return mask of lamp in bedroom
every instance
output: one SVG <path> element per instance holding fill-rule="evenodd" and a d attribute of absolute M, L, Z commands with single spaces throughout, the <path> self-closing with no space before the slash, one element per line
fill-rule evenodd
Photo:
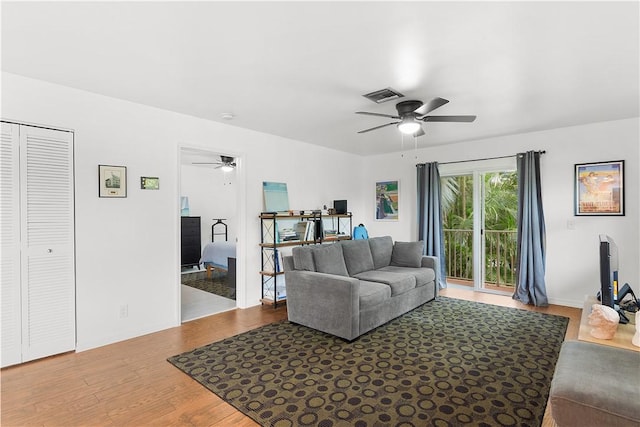
<path fill-rule="evenodd" d="M 187 196 L 182 196 L 181 199 L 181 216 L 189 216 L 189 201 Z"/>

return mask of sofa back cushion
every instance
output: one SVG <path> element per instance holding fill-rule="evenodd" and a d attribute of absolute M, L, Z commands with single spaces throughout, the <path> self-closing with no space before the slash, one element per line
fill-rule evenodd
<path fill-rule="evenodd" d="M 412 242 L 400 242 L 396 241 L 393 246 L 391 261 L 390 265 L 395 266 L 408 267 L 412 267 L 416 268 L 421 267 L 421 262 L 424 246 L 424 241 Z"/>
<path fill-rule="evenodd" d="M 293 262 L 295 270 L 316 271 L 312 253 L 312 246 L 302 246 L 300 247 L 296 247 L 292 249 Z"/>
<path fill-rule="evenodd" d="M 339 244 L 322 244 L 324 245 L 319 245 L 313 248 L 312 253 L 316 271 L 322 273 L 334 274 L 344 276 L 348 276 L 348 272 L 345 263 L 342 250 L 342 246 Z"/>
<path fill-rule="evenodd" d="M 345 264 L 348 272 L 350 276 L 353 276 L 364 271 L 369 271 L 374 269 L 374 264 L 368 240 L 346 240 L 339 243 L 342 247 Z"/>
<path fill-rule="evenodd" d="M 390 265 L 393 247 L 393 239 L 389 236 L 385 236 L 381 237 L 375 237 L 368 240 L 370 247 L 375 270 Z"/>

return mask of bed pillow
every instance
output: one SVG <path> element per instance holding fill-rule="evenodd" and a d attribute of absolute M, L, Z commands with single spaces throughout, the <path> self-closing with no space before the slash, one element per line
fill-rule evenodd
<path fill-rule="evenodd" d="M 424 241 L 412 242 L 400 242 L 396 241 L 394 244 L 391 259 L 390 265 L 394 266 L 409 267 L 417 268 L 421 267 L 421 262 L 424 246 Z"/>
<path fill-rule="evenodd" d="M 315 266 L 312 254 L 312 248 L 308 246 L 301 247 L 297 247 L 293 248 L 292 252 L 294 268 L 297 270 L 312 271 L 316 271 Z"/>
<path fill-rule="evenodd" d="M 344 276 L 348 276 L 348 272 L 345 264 L 341 245 L 337 244 L 324 244 L 315 248 L 312 252 L 316 270 L 317 272 Z"/>

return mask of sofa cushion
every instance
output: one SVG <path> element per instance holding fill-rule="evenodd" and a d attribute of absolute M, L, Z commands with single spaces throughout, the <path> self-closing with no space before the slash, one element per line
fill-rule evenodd
<path fill-rule="evenodd" d="M 388 266 L 390 264 L 393 247 L 393 242 L 391 236 L 384 236 L 382 237 L 375 237 L 368 240 L 374 264 L 374 269 L 377 269 Z"/>
<path fill-rule="evenodd" d="M 550 402 L 554 420 L 558 426 L 640 426 L 640 387 L 638 387 L 638 368 L 640 364 L 640 353 L 631 350 L 581 341 L 565 341 L 562 345 L 558 358 L 550 389 Z"/>
<path fill-rule="evenodd" d="M 359 279 L 374 282 L 382 283 L 388 285 L 391 289 L 391 296 L 394 296 L 402 294 L 416 287 L 416 280 L 414 276 L 410 274 L 405 274 L 394 272 L 375 270 L 360 273 L 354 276 Z"/>
<path fill-rule="evenodd" d="M 424 246 L 424 241 L 412 242 L 402 242 L 396 241 L 393 246 L 391 261 L 390 265 L 394 266 L 409 267 L 417 268 L 421 267 L 421 262 Z"/>
<path fill-rule="evenodd" d="M 341 243 L 344 259 L 349 275 L 352 276 L 361 272 L 375 269 L 374 268 L 374 264 L 369 244 L 367 240 L 350 240 L 346 241 L 342 241 Z"/>
<path fill-rule="evenodd" d="M 297 270 L 312 271 L 316 271 L 312 253 L 312 247 L 308 246 L 302 246 L 293 248 L 292 252 L 294 267 Z"/>
<path fill-rule="evenodd" d="M 341 245 L 337 244 L 323 244 L 318 247 L 314 247 L 312 251 L 315 267 L 317 272 L 344 276 L 348 276 L 348 272 L 345 264 Z"/>
<path fill-rule="evenodd" d="M 391 297 L 391 288 L 385 284 L 361 280 L 359 288 L 359 306 L 360 310 L 375 306 L 383 302 Z"/>
<path fill-rule="evenodd" d="M 398 273 L 410 274 L 414 276 L 416 280 L 416 287 L 423 286 L 435 280 L 435 273 L 433 269 L 429 268 L 414 268 L 406 267 L 390 266 L 386 266 L 378 271 L 386 271 Z"/>

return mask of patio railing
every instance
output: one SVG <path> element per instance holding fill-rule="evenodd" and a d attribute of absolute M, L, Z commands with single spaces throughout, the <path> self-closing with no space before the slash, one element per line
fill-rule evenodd
<path fill-rule="evenodd" d="M 517 253 L 516 244 L 517 230 L 485 230 L 485 274 L 484 283 L 500 287 L 515 287 L 515 273 Z M 473 281 L 473 231 L 462 229 L 444 229 L 445 239 L 445 254 L 447 277 L 465 281 Z"/>

